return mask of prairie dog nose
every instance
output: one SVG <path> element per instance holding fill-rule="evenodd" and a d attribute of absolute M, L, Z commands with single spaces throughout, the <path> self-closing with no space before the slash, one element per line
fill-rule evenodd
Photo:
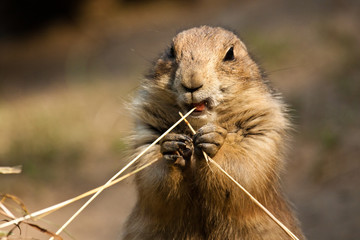
<path fill-rule="evenodd" d="M 189 78 L 183 78 L 183 80 L 181 82 L 182 87 L 187 91 L 190 92 L 194 92 L 201 88 L 203 85 L 203 78 L 200 73 L 194 72 L 196 73 L 192 73 Z"/>

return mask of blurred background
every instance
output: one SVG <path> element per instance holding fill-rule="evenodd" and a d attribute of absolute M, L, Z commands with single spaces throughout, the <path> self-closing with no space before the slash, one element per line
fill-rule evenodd
<path fill-rule="evenodd" d="M 266 71 L 274 86 L 282 92 L 285 100 L 290 106 L 296 131 L 288 156 L 287 170 L 283 178 L 285 191 L 295 206 L 304 231 L 308 239 L 354 239 L 360 236 L 360 125 L 360 1 L 324 0 L 304 1 L 270 0 L 266 1 L 232 0 L 171 0 L 87 0 L 21 1 L 2 0 L 0 8 L 0 166 L 23 165 L 23 172 L 18 175 L 0 175 L 0 192 L 12 194 L 22 199 L 30 213 L 75 196 L 104 183 L 123 166 L 127 147 L 126 138 L 131 130 L 128 105 L 143 75 L 162 50 L 168 46 L 172 37 L 182 29 L 205 24 L 225 27 L 237 32 Z M 63 239 L 117 239 L 120 235 L 123 224 L 135 201 L 134 184 L 129 180 L 106 190 L 68 227 Z M 35 222 L 53 233 L 80 207 L 81 201 Z M 48 239 L 47 235 L 22 224 L 21 239 Z M 19 239 L 19 230 L 15 230 L 13 239 Z"/>

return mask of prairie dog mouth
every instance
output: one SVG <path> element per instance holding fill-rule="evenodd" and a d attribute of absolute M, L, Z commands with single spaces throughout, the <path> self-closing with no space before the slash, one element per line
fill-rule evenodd
<path fill-rule="evenodd" d="M 199 103 L 193 103 L 190 105 L 194 108 L 195 106 L 195 112 L 200 112 L 204 111 L 207 107 L 207 102 L 205 101 L 203 101 Z"/>
<path fill-rule="evenodd" d="M 192 103 L 189 105 L 190 109 L 195 108 L 195 111 L 190 115 L 195 116 L 199 116 L 205 113 L 209 108 L 209 103 L 206 99 L 205 101 L 202 101 L 198 103 Z"/>

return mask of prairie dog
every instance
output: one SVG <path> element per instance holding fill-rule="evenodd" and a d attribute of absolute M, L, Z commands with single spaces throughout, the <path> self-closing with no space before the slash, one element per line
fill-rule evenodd
<path fill-rule="evenodd" d="M 180 110 L 184 113 L 195 107 L 195 111 L 187 118 L 197 132 L 193 137 L 185 123 L 180 124 L 158 144 L 151 148 L 138 162 L 139 166 L 154 159 L 159 159 L 156 163 L 138 173 L 135 180 L 137 188 L 138 197 L 136 205 L 126 222 L 123 239 L 187 239 L 191 240 L 210 239 L 291 239 L 288 235 L 278 226 L 235 185 L 216 168 L 208 165 L 200 151 L 204 151 L 241 184 L 294 233 L 300 238 L 304 238 L 298 225 L 281 191 L 279 177 L 283 164 L 283 154 L 288 130 L 290 126 L 286 113 L 286 108 L 279 95 L 275 94 L 264 79 L 258 66 L 250 57 L 245 46 L 235 34 L 222 28 L 203 26 L 184 31 L 175 36 L 171 45 L 156 62 L 151 73 L 144 81 L 139 92 L 134 101 L 133 110 L 135 121 L 135 132 L 133 138 L 133 144 L 136 153 L 140 152 L 178 120 Z"/>

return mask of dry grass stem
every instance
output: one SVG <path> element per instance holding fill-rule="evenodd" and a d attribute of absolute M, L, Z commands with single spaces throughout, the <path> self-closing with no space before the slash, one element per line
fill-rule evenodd
<path fill-rule="evenodd" d="M 293 239 L 295 240 L 299 240 L 296 236 L 295 234 L 294 234 L 280 221 L 267 209 L 254 197 L 240 184 L 224 170 L 221 166 L 208 156 L 207 155 L 204 151 L 202 151 L 206 161 L 209 161 L 215 166 L 223 173 L 233 182 L 259 207 L 277 224 Z M 189 122 L 184 118 L 185 123 L 189 126 L 190 130 L 195 134 L 196 133 Z M 183 116 L 179 111 L 180 116 L 182 116 L 183 118 Z"/>
<path fill-rule="evenodd" d="M 217 163 L 209 157 L 210 162 L 213 164 L 222 172 L 233 182 L 248 196 L 249 196 L 251 200 L 265 212 L 269 217 L 285 231 L 291 238 L 295 240 L 300 240 L 280 221 L 267 209 L 254 197 L 241 185 L 233 178 Z"/>
<path fill-rule="evenodd" d="M 4 235 L 6 235 L 6 238 L 0 238 L 6 240 L 8 236 L 11 236 L 16 228 L 19 229 L 21 236 L 21 231 L 20 224 L 22 223 L 34 228 L 39 231 L 59 240 L 61 240 L 63 239 L 59 236 L 38 225 L 27 222 L 19 222 L 19 224 L 15 224 L 15 226 L 6 233 L 4 231 Z M 10 197 L 5 194 L 0 202 L 0 209 L 1 207 L 0 214 L 1 214 L 6 217 L 11 219 L 15 219 L 16 218 L 14 214 L 3 204 L 3 201 L 7 198 L 9 198 L 13 200 L 14 202 L 19 203 L 20 207 L 26 212 L 27 212 L 25 206 L 23 206 L 23 203 L 19 199 L 14 196 L 9 195 L 11 196 Z M 3 220 L 6 221 L 8 220 Z"/>
<path fill-rule="evenodd" d="M 1 198 L 0 202 L 3 203 L 8 199 L 12 201 L 17 204 L 17 205 L 21 207 L 21 209 L 25 212 L 23 213 L 28 214 L 28 211 L 25 205 L 22 201 L 22 200 L 15 196 L 10 194 L 0 194 Z"/>
<path fill-rule="evenodd" d="M 22 169 L 22 167 L 20 164 L 19 166 L 9 167 L 0 167 L 0 174 L 17 174 L 21 173 Z"/>
<path fill-rule="evenodd" d="M 0 228 L 3 228 L 9 226 L 13 224 L 17 224 L 22 221 L 30 219 L 38 220 L 53 212 L 62 208 L 72 203 L 82 199 L 97 192 L 103 186 L 101 186 L 80 195 L 71 199 L 65 201 L 49 207 L 38 211 L 27 215 L 23 217 L 18 218 L 0 225 Z M 155 162 L 159 160 L 157 159 L 156 159 L 152 161 L 148 163 L 147 163 L 133 171 L 123 176 L 116 179 L 109 184 L 106 188 L 108 188 L 114 185 L 135 174 L 154 163 Z"/>
<path fill-rule="evenodd" d="M 7 207 L 1 202 L 0 203 L 0 207 L 3 211 L 4 212 L 0 212 L 7 217 L 14 219 L 15 219 L 15 217 Z"/>
<path fill-rule="evenodd" d="M 56 235 L 60 234 L 81 212 L 110 184 L 114 180 L 122 173 L 127 169 L 133 164 L 144 154 L 153 146 L 157 143 L 165 136 L 171 131 L 189 115 L 196 109 L 194 108 L 188 112 L 185 116 L 180 119 L 171 127 L 164 133 L 145 149 L 131 161 L 123 168 L 118 172 L 103 185 L 100 188 L 80 209 L 71 217 L 69 219 L 56 233 Z M 53 240 L 53 237 L 49 239 Z"/>

